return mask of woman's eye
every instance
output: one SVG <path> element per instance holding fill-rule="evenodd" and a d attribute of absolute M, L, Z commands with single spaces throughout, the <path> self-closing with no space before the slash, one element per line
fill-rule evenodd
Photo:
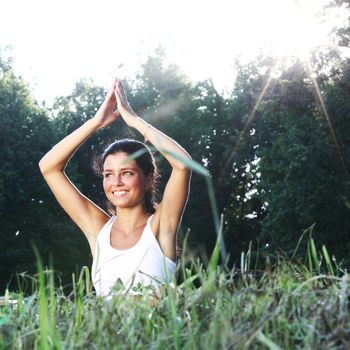
<path fill-rule="evenodd" d="M 112 174 L 110 173 L 106 173 L 102 175 L 104 176 L 102 177 L 106 178 L 111 177 Z"/>
<path fill-rule="evenodd" d="M 127 171 L 122 174 L 126 176 L 131 176 L 132 174 L 132 172 L 128 171 Z"/>

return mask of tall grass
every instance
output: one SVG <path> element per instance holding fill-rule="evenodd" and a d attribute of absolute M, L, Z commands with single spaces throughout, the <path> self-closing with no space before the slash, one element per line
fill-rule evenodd
<path fill-rule="evenodd" d="M 308 260 L 305 264 L 282 258 L 273 266 L 268 266 L 265 271 L 258 273 L 250 269 L 249 252 L 243 255 L 242 266 L 238 269 L 218 265 L 219 250 L 215 250 L 206 268 L 200 260 L 194 260 L 189 264 L 181 263 L 178 269 L 179 282 L 176 288 L 166 285 L 158 291 L 159 298 L 155 298 L 149 291 L 136 299 L 129 295 L 119 294 L 108 300 L 95 296 L 90 283 L 89 269 L 84 268 L 78 277 L 72 275 L 72 293 L 65 295 L 61 286 L 55 286 L 53 269 L 44 269 L 38 259 L 38 276 L 30 278 L 34 289 L 31 295 L 27 296 L 22 291 L 16 294 L 8 291 L 0 310 L 0 339 L 1 349 L 218 349 L 350 349 L 349 275 L 337 267 L 324 247 L 319 252 L 310 239 Z M 30 277 L 22 275 L 22 280 Z"/>

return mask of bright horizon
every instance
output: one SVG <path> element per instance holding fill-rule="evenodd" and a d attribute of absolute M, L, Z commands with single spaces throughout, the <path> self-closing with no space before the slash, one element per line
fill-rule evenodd
<path fill-rule="evenodd" d="M 164 47 L 169 62 L 177 64 L 184 73 L 194 81 L 211 78 L 220 93 L 234 83 L 233 62 L 238 56 L 248 59 L 253 58 L 259 48 L 268 46 L 281 55 L 293 54 L 305 60 L 311 49 L 319 45 L 337 46 L 336 38 L 329 36 L 332 28 L 348 24 L 348 9 L 344 8 L 325 12 L 321 8 L 331 0 L 249 0 L 219 0 L 191 1 L 180 0 L 176 2 L 156 0 L 142 1 L 137 0 L 121 1 L 104 0 L 94 1 L 82 1 L 6 0 L 1 3 L 2 18 L 0 24 L 0 49 L 11 46 L 10 54 L 14 59 L 14 69 L 30 86 L 34 96 L 40 104 L 44 99 L 49 107 L 55 97 L 69 94 L 77 81 L 83 78 L 92 79 L 96 84 L 107 88 L 116 75 L 122 78 L 134 76 L 148 56 L 160 45 Z"/>

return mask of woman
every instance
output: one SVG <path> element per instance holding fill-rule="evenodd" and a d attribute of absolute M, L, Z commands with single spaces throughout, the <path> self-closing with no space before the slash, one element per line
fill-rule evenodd
<path fill-rule="evenodd" d="M 189 154 L 173 140 L 136 115 L 128 103 L 121 81 L 116 79 L 96 115 L 54 146 L 39 162 L 40 169 L 51 190 L 62 207 L 83 232 L 88 240 L 93 257 L 92 279 L 98 295 L 110 295 L 118 281 L 122 282 L 125 290 L 131 290 L 138 285 L 154 285 L 160 282 L 171 281 L 174 275 L 176 264 L 176 235 L 188 197 L 191 172 L 179 159 L 190 159 Z M 160 150 L 172 167 L 171 174 L 166 186 L 160 203 L 155 209 L 151 200 L 156 172 L 152 155 L 144 144 L 131 140 L 118 141 L 108 147 L 102 158 L 101 169 L 103 176 L 103 187 L 106 195 L 116 214 L 111 217 L 103 210 L 82 194 L 70 181 L 64 171 L 68 161 L 82 143 L 94 133 L 116 121 L 121 116 L 128 126 L 137 129 L 156 149 Z M 140 157 L 129 157 L 137 150 Z"/>

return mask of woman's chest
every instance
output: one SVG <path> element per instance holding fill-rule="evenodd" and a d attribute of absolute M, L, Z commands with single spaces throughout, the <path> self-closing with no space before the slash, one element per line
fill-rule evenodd
<path fill-rule="evenodd" d="M 127 233 L 123 232 L 116 227 L 112 227 L 110 234 L 110 243 L 113 248 L 120 250 L 124 250 L 129 249 L 135 246 L 141 239 L 144 229 L 144 227 L 137 228 Z"/>

